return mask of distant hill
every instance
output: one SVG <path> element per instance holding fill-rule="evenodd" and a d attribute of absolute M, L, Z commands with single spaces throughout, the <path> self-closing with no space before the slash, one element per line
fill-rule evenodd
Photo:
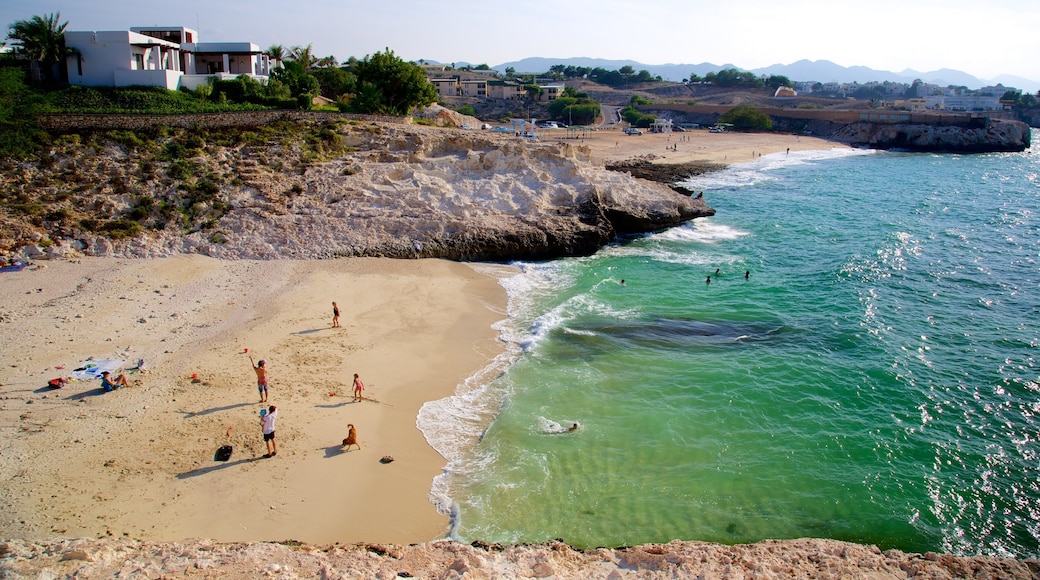
<path fill-rule="evenodd" d="M 1040 91 L 1040 82 L 1010 75 L 1002 75 L 993 79 L 981 79 L 961 71 L 946 69 L 924 72 L 907 69 L 898 73 L 877 70 L 862 66 L 845 67 L 826 60 L 802 60 L 786 65 L 778 64 L 756 69 L 745 69 L 732 64 L 719 65 L 710 63 L 649 65 L 630 60 L 613 60 L 583 57 L 559 58 L 530 57 L 517 61 L 503 63 L 492 68 L 501 72 L 510 66 L 519 73 L 544 72 L 554 65 L 561 64 L 567 66 L 599 67 L 609 70 L 615 70 L 627 65 L 633 67 L 637 71 L 644 70 L 667 81 L 679 82 L 693 73 L 702 76 L 710 72 L 733 68 L 744 70 L 760 75 L 784 75 L 793 81 L 848 82 L 868 83 L 885 81 L 911 83 L 916 79 L 942 86 L 955 85 L 976 89 L 998 83 L 1032 93 Z"/>

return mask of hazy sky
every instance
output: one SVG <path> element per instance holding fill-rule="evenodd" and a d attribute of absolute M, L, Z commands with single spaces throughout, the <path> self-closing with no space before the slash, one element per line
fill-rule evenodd
<path fill-rule="evenodd" d="M 305 0 L 171 0 L 1 0 L 0 23 L 5 27 L 15 20 L 58 11 L 71 30 L 125 30 L 131 26 L 174 25 L 198 29 L 202 41 L 251 41 L 265 48 L 275 43 L 287 46 L 312 44 L 315 55 L 360 58 L 388 47 L 403 59 L 497 65 L 527 57 L 630 59 L 645 64 L 688 63 L 732 64 L 746 70 L 801 60 L 829 60 L 844 66 L 858 65 L 895 72 L 911 69 L 922 72 L 945 68 L 960 70 L 985 80 L 1008 73 L 1040 82 L 1040 0 L 875 0 L 871 2 L 836 0 L 653 0 L 510 0 Z"/>

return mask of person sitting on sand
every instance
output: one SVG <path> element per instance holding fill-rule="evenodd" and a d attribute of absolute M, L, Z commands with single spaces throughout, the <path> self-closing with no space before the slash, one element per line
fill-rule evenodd
<path fill-rule="evenodd" d="M 129 385 L 128 380 L 124 374 L 119 375 L 113 379 L 110 378 L 111 374 L 109 371 L 102 371 L 102 387 L 105 392 L 109 392 L 120 387 L 128 387 Z"/>
<path fill-rule="evenodd" d="M 342 444 L 348 452 L 352 445 L 356 445 L 360 451 L 361 447 L 357 439 L 357 435 L 356 430 L 353 424 L 348 424 L 348 433 L 347 437 L 343 440 Z"/>

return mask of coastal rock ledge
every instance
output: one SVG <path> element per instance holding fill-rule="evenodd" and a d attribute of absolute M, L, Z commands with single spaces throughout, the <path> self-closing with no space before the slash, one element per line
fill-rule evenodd
<path fill-rule="evenodd" d="M 997 152 L 1021 152 L 1031 146 L 1031 131 L 1028 125 L 1019 121 L 992 119 L 972 119 L 967 126 L 899 123 L 891 124 L 862 122 L 846 125 L 837 130 L 831 137 L 857 147 L 867 147 L 875 149 L 892 149 L 925 152 L 976 153 Z"/>
<path fill-rule="evenodd" d="M 626 548 L 577 550 L 561 542 L 527 545 L 471 545 L 448 541 L 404 546 L 371 544 L 313 546 L 293 541 L 274 543 L 222 543 L 199 539 L 173 543 L 144 542 L 126 539 L 59 539 L 47 541 L 9 540 L 0 544 L 0 578 L 121 578 L 125 577 L 232 578 L 262 577 L 347 579 L 352 578 L 554 578 L 558 580 L 581 579 L 683 579 L 688 578 L 937 579 L 970 578 L 1028 579 L 1040 576 L 1040 561 L 981 556 L 963 557 L 930 553 L 918 555 L 831 540 L 799 539 L 730 546 L 710 543 L 677 541 Z"/>
<path fill-rule="evenodd" d="M 87 231 L 77 225 L 29 231 L 33 223 L 0 223 L 0 249 L 19 248 L 28 259 L 75 254 L 127 257 L 152 257 L 195 252 L 223 259 L 320 258 L 360 256 L 403 258 L 441 258 L 470 261 L 536 260 L 590 254 L 619 236 L 660 230 L 715 212 L 701 200 L 676 193 L 666 186 L 593 165 L 588 147 L 566 143 L 544 143 L 502 134 L 372 121 L 327 123 L 321 127 L 324 150 L 315 155 L 285 141 L 228 145 L 234 139 L 213 137 L 201 145 L 190 160 L 191 171 L 220 183 L 214 199 L 226 210 L 217 219 L 186 233 L 183 224 L 168 224 L 162 229 L 150 228 L 133 238 L 115 239 Z M 140 150 L 109 142 L 103 150 L 75 145 L 79 141 L 66 138 L 45 163 L 27 163 L 4 171 L 6 181 L 32 199 L 80 200 L 80 206 L 109 208 L 111 220 L 128 213 L 134 200 L 150 198 L 163 204 L 186 185 L 169 182 L 170 162 L 139 157 Z M 45 182 L 48 191 L 33 190 Z"/>

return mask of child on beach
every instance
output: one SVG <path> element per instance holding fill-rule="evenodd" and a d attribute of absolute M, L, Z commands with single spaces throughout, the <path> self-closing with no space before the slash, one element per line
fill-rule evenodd
<path fill-rule="evenodd" d="M 359 402 L 363 400 L 362 394 L 364 386 L 357 372 L 354 375 L 353 389 L 354 387 L 354 402 Z"/>
<path fill-rule="evenodd" d="M 128 380 L 124 374 L 119 375 L 113 379 L 110 379 L 111 373 L 108 371 L 102 371 L 102 387 L 105 392 L 109 392 L 117 388 L 129 386 Z"/>
<path fill-rule="evenodd" d="M 340 315 L 340 312 L 336 303 L 333 300 L 332 304 L 333 308 L 333 312 L 332 327 L 340 327 L 339 319 Z"/>
<path fill-rule="evenodd" d="M 252 357 L 249 358 L 257 377 L 257 384 L 260 397 L 260 402 L 268 402 L 268 381 L 266 364 L 266 360 L 262 359 L 254 365 Z"/>

